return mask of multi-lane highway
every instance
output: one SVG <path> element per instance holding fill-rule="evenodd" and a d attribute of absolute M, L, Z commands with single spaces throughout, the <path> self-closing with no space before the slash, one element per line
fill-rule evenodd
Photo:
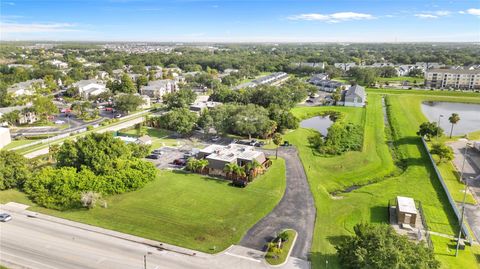
<path fill-rule="evenodd" d="M 150 269 L 159 268 L 179 269 L 190 268 L 269 268 L 262 259 L 262 252 L 238 246 L 234 246 L 220 254 L 212 255 L 174 247 L 169 250 L 161 250 L 153 244 L 146 244 L 138 240 L 132 240 L 131 236 L 90 226 L 71 222 L 38 214 L 37 217 L 29 217 L 30 212 L 23 210 L 13 210 L 7 206 L 1 206 L 0 211 L 10 213 L 13 217 L 12 221 L 5 223 L 0 223 L 0 263 L 4 264 L 11 268 L 68 269 L 106 269 L 110 268 L 121 269 L 145 268 L 144 254 L 146 257 L 146 268 Z M 283 268 L 308 268 L 308 262 L 292 257 Z"/>

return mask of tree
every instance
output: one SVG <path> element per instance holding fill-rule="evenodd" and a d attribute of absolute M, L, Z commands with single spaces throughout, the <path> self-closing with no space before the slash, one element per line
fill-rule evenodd
<path fill-rule="evenodd" d="M 137 90 L 139 91 L 141 86 L 144 86 L 148 84 L 148 78 L 146 76 L 142 75 L 138 77 L 136 81 Z"/>
<path fill-rule="evenodd" d="M 0 122 L 6 122 L 10 125 L 16 125 L 16 124 L 20 118 L 20 111 L 16 110 L 9 112 L 2 115 L 0 119 Z"/>
<path fill-rule="evenodd" d="M 28 166 L 27 161 L 23 156 L 13 151 L 0 150 L 0 190 L 10 189 L 11 188 L 22 187 L 24 183 L 30 176 L 30 170 Z"/>
<path fill-rule="evenodd" d="M 439 163 L 444 162 L 450 161 L 454 159 L 454 154 L 452 149 L 448 146 L 443 143 L 434 143 L 429 153 L 437 155 L 439 158 Z"/>
<path fill-rule="evenodd" d="M 373 85 L 375 82 L 377 75 L 376 70 L 372 68 L 367 68 L 353 67 L 349 69 L 348 74 L 355 82 L 361 85 L 367 85 L 365 86 Z"/>
<path fill-rule="evenodd" d="M 157 125 L 163 128 L 174 131 L 184 136 L 191 134 L 191 133 L 196 125 L 198 118 L 197 114 L 190 111 L 186 108 L 174 108 L 168 113 L 161 116 L 156 119 Z"/>
<path fill-rule="evenodd" d="M 115 108 L 120 111 L 127 113 L 137 110 L 139 106 L 143 104 L 144 103 L 143 99 L 139 96 L 134 94 L 121 94 L 114 100 Z"/>
<path fill-rule="evenodd" d="M 335 247 L 337 251 L 342 268 L 352 269 L 369 268 L 373 269 L 394 268 L 422 268 L 435 269 L 440 268 L 440 264 L 435 258 L 433 250 L 426 247 L 424 243 L 416 243 L 412 242 L 405 236 L 398 235 L 390 226 L 383 224 L 379 225 L 369 224 L 356 224 L 354 228 L 355 235 L 349 236 Z"/>
<path fill-rule="evenodd" d="M 423 75 L 424 75 L 422 70 L 418 68 L 413 68 L 415 69 L 410 70 L 408 74 L 409 77 L 423 77 Z"/>
<path fill-rule="evenodd" d="M 36 114 L 39 115 L 40 119 L 46 121 L 49 115 L 59 112 L 57 108 L 50 98 L 45 96 L 38 96 L 33 102 L 33 109 Z"/>
<path fill-rule="evenodd" d="M 176 108 L 188 108 L 190 104 L 194 102 L 196 98 L 196 94 L 190 89 L 182 89 L 176 92 L 169 93 L 163 96 L 163 102 L 169 109 Z"/>
<path fill-rule="evenodd" d="M 342 87 L 338 87 L 334 90 L 336 91 L 332 94 L 332 97 L 335 102 L 336 103 L 340 101 L 342 96 Z"/>
<path fill-rule="evenodd" d="M 453 129 L 455 124 L 459 121 L 460 121 L 460 118 L 458 114 L 456 113 L 452 113 L 450 117 L 449 116 L 449 121 L 451 124 L 450 138 L 452 137 Z"/>
<path fill-rule="evenodd" d="M 439 136 L 443 133 L 443 129 L 441 127 L 437 126 L 437 123 L 433 122 L 425 122 L 420 125 L 419 130 L 417 133 L 417 135 L 424 137 L 425 137 L 429 140 L 431 140 L 432 137 Z"/>
<path fill-rule="evenodd" d="M 126 93 L 135 93 L 137 92 L 137 88 L 128 74 L 123 74 L 121 78 L 120 86 L 118 90 L 121 92 Z"/>
<path fill-rule="evenodd" d="M 283 138 L 281 134 L 279 133 L 275 133 L 273 136 L 273 142 L 276 146 L 276 159 L 278 159 L 278 148 L 282 142 L 283 140 Z"/>

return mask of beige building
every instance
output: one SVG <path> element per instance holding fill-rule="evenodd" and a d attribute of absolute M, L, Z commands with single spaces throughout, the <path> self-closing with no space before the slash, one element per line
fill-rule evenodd
<path fill-rule="evenodd" d="M 430 69 L 425 72 L 425 86 L 428 88 L 444 88 L 467 89 L 480 89 L 480 70 L 451 69 Z"/>
<path fill-rule="evenodd" d="M 11 141 L 10 130 L 8 128 L 0 127 L 0 149 L 12 142 Z"/>

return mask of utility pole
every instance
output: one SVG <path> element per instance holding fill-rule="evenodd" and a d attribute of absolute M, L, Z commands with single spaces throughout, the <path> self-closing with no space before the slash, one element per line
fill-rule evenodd
<path fill-rule="evenodd" d="M 468 180 L 465 179 L 464 182 L 465 186 L 463 199 L 462 204 L 462 209 L 460 221 L 459 226 L 459 231 L 456 248 L 455 255 L 457 258 L 461 238 L 463 223 L 464 219 L 465 207 L 466 198 L 468 187 Z M 464 168 L 468 152 L 468 147 L 469 149 L 470 144 L 467 142 L 465 146 L 464 157 L 460 176 L 460 180 L 463 181 Z"/>
<path fill-rule="evenodd" d="M 147 269 L 147 262 L 146 257 L 147 259 L 147 254 L 144 254 L 144 269 Z"/>

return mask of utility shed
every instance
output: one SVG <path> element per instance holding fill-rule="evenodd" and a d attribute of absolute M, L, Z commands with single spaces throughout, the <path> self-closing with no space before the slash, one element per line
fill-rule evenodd
<path fill-rule="evenodd" d="M 415 202 L 413 198 L 399 196 L 398 195 L 396 199 L 397 201 L 397 205 L 396 209 L 397 217 L 398 224 L 408 224 L 412 226 L 413 227 L 415 227 L 418 212 L 416 208 Z"/>

